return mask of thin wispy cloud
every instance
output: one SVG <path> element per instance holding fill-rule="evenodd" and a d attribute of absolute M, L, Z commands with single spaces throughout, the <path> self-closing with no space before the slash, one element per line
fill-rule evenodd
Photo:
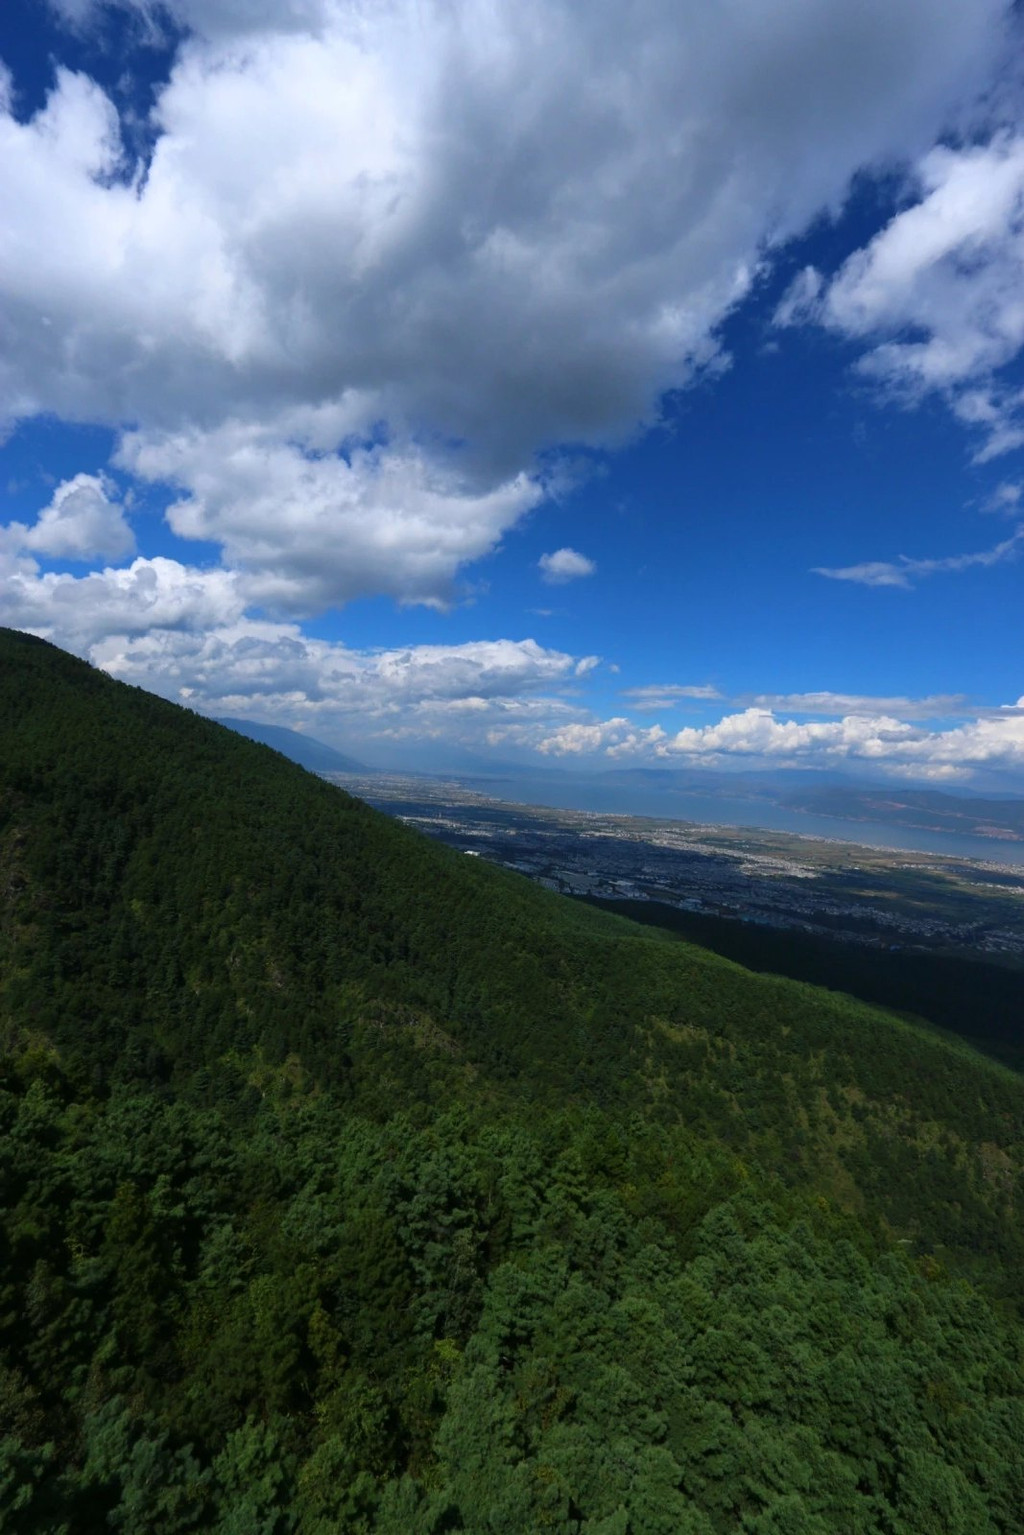
<path fill-rule="evenodd" d="M 1001 482 L 989 495 L 982 505 L 982 510 L 1000 515 L 1011 516 L 1018 515 L 1024 495 L 1024 485 L 1018 482 Z"/>
<path fill-rule="evenodd" d="M 673 684 L 639 686 L 621 690 L 620 696 L 629 700 L 632 708 L 641 712 L 645 711 L 671 708 L 686 701 L 712 701 L 721 699 L 721 693 L 713 685 L 682 685 Z"/>
<path fill-rule="evenodd" d="M 919 698 L 854 694 L 824 690 L 815 692 L 776 694 L 763 693 L 736 699 L 736 703 L 777 712 L 826 717 L 841 717 L 853 715 L 886 716 L 904 720 L 929 720 L 959 717 L 972 712 L 969 701 L 963 694 L 935 695 Z"/>
<path fill-rule="evenodd" d="M 891 587 L 909 589 L 919 580 L 941 573 L 956 573 L 975 568 L 988 568 L 1017 557 L 1024 539 L 1024 523 L 1011 536 L 988 550 L 946 557 L 918 559 L 901 556 L 895 562 L 871 561 L 840 568 L 814 567 L 812 572 L 830 579 L 855 583 L 871 587 Z"/>

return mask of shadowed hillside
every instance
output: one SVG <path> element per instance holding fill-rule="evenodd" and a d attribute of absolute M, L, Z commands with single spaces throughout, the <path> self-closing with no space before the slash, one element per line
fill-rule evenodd
<path fill-rule="evenodd" d="M 0 630 L 0 1027 L 3 1037 L 3 1241 L 0 1524 L 14 1530 L 420 1531 L 717 1532 L 1012 1532 L 1022 1503 L 1021 1163 L 1024 1082 L 963 1046 L 831 993 L 748 972 L 705 951 L 575 904 L 427 841 L 240 735 L 108 678 L 36 639 Z"/>

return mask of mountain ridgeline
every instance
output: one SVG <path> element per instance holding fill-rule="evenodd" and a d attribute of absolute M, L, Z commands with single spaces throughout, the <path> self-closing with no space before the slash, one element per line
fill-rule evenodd
<path fill-rule="evenodd" d="M 252 740 L 268 746 L 313 772 L 366 774 L 371 771 L 365 764 L 316 739 L 290 729 L 241 718 L 222 717 L 217 722 Z"/>
<path fill-rule="evenodd" d="M 549 894 L 524 879 L 431 843 L 250 740 L 99 673 L 38 639 L 0 630 L 0 1345 L 0 1526 L 5 1530 L 427 1535 L 681 1535 L 1016 1535 L 1024 1526 L 1024 1329 L 1021 1322 L 1024 1079 L 955 1042 L 836 994 L 749 972 L 701 949 Z"/>

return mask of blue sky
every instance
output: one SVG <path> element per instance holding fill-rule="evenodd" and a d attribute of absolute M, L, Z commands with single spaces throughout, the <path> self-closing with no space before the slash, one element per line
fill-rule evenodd
<path fill-rule="evenodd" d="M 526 0 L 515 7 L 399 1 L 369 10 L 338 0 L 9 1 L 0 16 L 0 424 L 0 621 L 39 632 L 124 678 L 206 711 L 288 724 L 382 762 L 434 765 L 460 755 L 569 767 L 818 768 L 911 782 L 1024 790 L 1021 560 L 1024 543 L 1024 143 L 1018 19 L 1007 4 L 805 0 L 614 4 Z"/>

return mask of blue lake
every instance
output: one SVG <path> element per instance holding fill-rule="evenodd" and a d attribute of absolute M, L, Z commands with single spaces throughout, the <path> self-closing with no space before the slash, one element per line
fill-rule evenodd
<path fill-rule="evenodd" d="M 940 854 L 1024 866 L 1024 843 L 822 816 L 777 805 L 758 797 L 729 797 L 668 788 L 647 788 L 634 784 L 618 786 L 603 780 L 567 777 L 560 779 L 524 777 L 473 780 L 474 786 L 498 799 L 548 807 L 675 819 L 697 823 L 752 827 L 873 846 Z"/>

